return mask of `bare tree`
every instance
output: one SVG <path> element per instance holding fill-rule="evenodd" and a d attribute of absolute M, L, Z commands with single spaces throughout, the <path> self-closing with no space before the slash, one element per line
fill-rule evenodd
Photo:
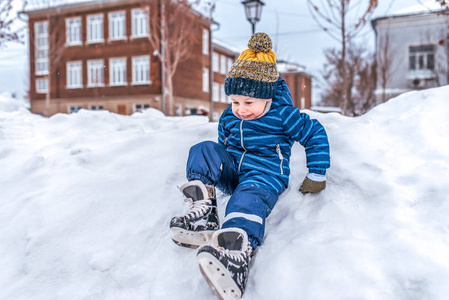
<path fill-rule="evenodd" d="M 445 0 L 435 0 L 436 2 L 440 4 L 443 9 L 447 11 L 449 10 L 449 1 Z"/>
<path fill-rule="evenodd" d="M 362 114 L 369 110 L 374 104 L 374 78 L 375 74 L 374 61 L 368 52 L 365 47 L 351 43 L 350 42 L 345 62 L 341 62 L 341 50 L 333 49 L 325 49 L 326 63 L 324 67 L 323 77 L 327 84 L 322 95 L 322 102 L 327 105 L 337 106 L 343 92 L 343 72 L 346 72 L 346 95 L 348 100 L 347 107 L 347 115 L 357 116 Z"/>
<path fill-rule="evenodd" d="M 395 52 L 391 45 L 390 38 L 390 33 L 388 28 L 386 33 L 379 38 L 378 45 L 376 61 L 377 67 L 377 79 L 382 91 L 381 99 L 382 103 L 387 102 L 386 93 L 386 88 L 394 72 L 392 67 L 395 60 Z"/>
<path fill-rule="evenodd" d="M 378 0 L 361 1 L 357 0 L 320 0 L 318 5 L 316 0 L 307 0 L 309 9 L 313 17 L 320 27 L 334 39 L 341 43 L 340 62 L 346 62 L 347 46 L 352 40 L 359 33 L 370 18 L 378 4 Z M 341 66 L 342 85 L 339 101 L 340 105 L 342 104 L 343 113 L 346 114 L 350 95 L 350 89 L 347 77 L 346 65 L 343 63 Z M 347 21 L 348 15 L 357 14 L 357 21 L 353 24 Z M 366 7 L 360 12 L 360 7 L 366 2 Z"/>
<path fill-rule="evenodd" d="M 16 42 L 22 42 L 23 36 L 23 31 L 24 27 L 14 28 L 14 24 L 19 20 L 18 16 L 13 11 L 12 0 L 1 0 L 0 3 L 0 48 L 7 42 L 13 41 Z"/>
<path fill-rule="evenodd" d="M 150 17 L 150 31 L 149 40 L 154 52 L 161 63 L 163 68 L 162 89 L 163 105 L 162 109 L 166 115 L 173 115 L 173 108 L 174 104 L 173 97 L 173 79 L 179 63 L 190 58 L 192 54 L 192 46 L 199 42 L 200 19 L 206 17 L 194 11 L 195 6 L 203 5 L 203 9 L 209 9 L 208 12 L 210 16 L 214 8 L 213 2 L 207 2 L 199 0 L 180 0 L 176 1 L 168 0 L 157 0 L 159 17 Z M 155 4 L 156 0 L 142 0 L 142 5 L 145 9 L 149 8 L 151 4 Z"/>

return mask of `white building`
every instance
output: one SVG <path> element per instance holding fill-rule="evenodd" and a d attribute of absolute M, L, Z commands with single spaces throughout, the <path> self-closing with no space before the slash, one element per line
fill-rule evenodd
<path fill-rule="evenodd" d="M 377 65 L 376 98 L 378 103 L 385 101 L 406 91 L 429 88 L 448 84 L 448 69 L 449 15 L 441 13 L 441 7 L 435 2 L 424 3 L 427 7 L 420 5 L 403 10 L 390 15 L 372 20 L 372 25 L 376 35 L 376 61 Z"/>

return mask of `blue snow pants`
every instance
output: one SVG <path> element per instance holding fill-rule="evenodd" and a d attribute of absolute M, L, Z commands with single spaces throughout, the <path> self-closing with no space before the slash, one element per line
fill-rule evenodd
<path fill-rule="evenodd" d="M 243 172 L 237 172 L 237 164 L 233 157 L 228 153 L 223 145 L 210 141 L 205 141 L 191 147 L 187 163 L 186 173 L 188 181 L 195 180 L 199 180 L 208 185 L 214 185 L 224 193 L 231 196 L 226 206 L 225 218 L 221 228 L 239 228 L 245 230 L 254 249 L 261 244 L 264 236 L 265 226 L 265 221 L 276 203 L 279 196 L 279 194 L 270 187 L 262 182 L 258 184 L 244 182 L 248 179 Z"/>

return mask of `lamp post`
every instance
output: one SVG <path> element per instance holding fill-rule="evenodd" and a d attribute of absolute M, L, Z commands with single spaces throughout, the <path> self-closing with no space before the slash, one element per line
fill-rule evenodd
<path fill-rule="evenodd" d="M 252 34 L 256 33 L 255 32 L 255 24 L 260 21 L 261 14 L 262 10 L 262 6 L 265 5 L 261 0 L 246 0 L 241 2 L 244 6 L 247 19 L 252 25 Z"/>

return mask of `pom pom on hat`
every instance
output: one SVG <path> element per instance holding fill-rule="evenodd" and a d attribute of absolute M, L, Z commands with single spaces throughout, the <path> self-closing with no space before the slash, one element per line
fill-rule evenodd
<path fill-rule="evenodd" d="M 248 43 L 249 49 L 242 52 L 237 60 L 233 65 L 227 75 L 225 82 L 225 92 L 228 96 L 232 94 L 239 95 L 243 95 L 255 98 L 266 99 L 270 99 L 274 97 L 276 93 L 279 76 L 276 67 L 275 53 L 272 50 L 272 42 L 269 36 L 265 33 L 257 33 L 252 35 Z"/>
<path fill-rule="evenodd" d="M 256 53 L 260 52 L 269 53 L 272 48 L 272 42 L 270 37 L 265 33 L 257 33 L 252 35 L 248 43 L 248 47 Z"/>

